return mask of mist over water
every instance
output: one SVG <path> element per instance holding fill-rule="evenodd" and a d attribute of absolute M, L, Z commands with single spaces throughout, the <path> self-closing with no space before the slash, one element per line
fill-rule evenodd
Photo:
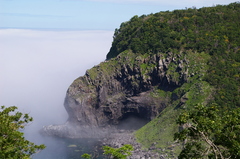
<path fill-rule="evenodd" d="M 66 92 L 69 85 L 78 77 L 84 75 L 85 71 L 105 60 L 106 55 L 111 46 L 113 31 L 54 31 L 10 29 L 0 29 L 0 105 L 11 106 L 15 105 L 19 108 L 18 110 L 24 113 L 29 113 L 34 119 L 33 123 L 26 127 L 24 132 L 27 139 L 38 144 L 44 144 L 48 147 L 38 154 L 33 156 L 33 158 L 62 158 L 64 159 L 69 158 L 69 153 L 73 150 L 65 146 L 74 142 L 78 142 L 72 145 L 81 145 L 80 141 L 55 138 L 40 135 L 39 131 L 44 125 L 57 124 L 64 124 L 68 117 L 63 104 Z M 81 151 L 75 148 L 74 152 Z M 52 151 L 56 155 L 50 155 Z"/>

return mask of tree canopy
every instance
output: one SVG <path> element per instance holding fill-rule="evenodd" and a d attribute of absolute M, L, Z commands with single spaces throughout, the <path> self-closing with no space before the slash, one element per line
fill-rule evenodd
<path fill-rule="evenodd" d="M 26 126 L 26 124 L 33 121 L 33 118 L 28 115 L 29 114 L 24 114 L 20 112 L 16 112 L 17 108 L 16 106 L 7 107 L 3 106 L 1 106 L 0 117 L 0 158 L 3 159 L 26 159 L 30 158 L 33 154 L 45 148 L 45 146 L 43 145 L 36 145 L 33 143 L 29 141 L 24 138 L 24 133 L 20 131 Z"/>
<path fill-rule="evenodd" d="M 135 16 L 128 21 L 121 24 L 119 29 L 115 29 L 114 38 L 111 49 L 107 55 L 107 59 L 113 58 L 125 50 L 130 50 L 137 54 L 151 54 L 173 52 L 183 52 L 189 50 L 200 53 L 203 52 L 210 55 L 208 72 L 204 80 L 217 88 L 214 97 L 217 104 L 222 107 L 231 107 L 240 106 L 239 86 L 240 84 L 240 28 L 240 2 L 236 2 L 228 5 L 219 5 L 211 7 L 205 7 L 198 9 L 194 7 L 181 10 L 165 11 L 149 15 Z"/>
<path fill-rule="evenodd" d="M 104 153 L 102 154 L 109 155 L 111 155 L 109 156 L 113 159 L 127 159 L 128 156 L 131 156 L 132 153 L 130 152 L 134 150 L 132 145 L 126 144 L 119 148 L 115 148 L 108 146 L 103 146 Z"/>
<path fill-rule="evenodd" d="M 175 139 L 185 142 L 184 147 L 182 151 L 179 156 L 179 158 L 218 158 L 222 159 L 231 158 L 240 158 L 240 108 L 231 109 L 229 110 L 220 110 L 216 104 L 213 104 L 209 106 L 198 105 L 191 111 L 186 111 L 181 114 L 178 119 L 178 124 L 182 125 L 182 130 L 175 134 Z"/>

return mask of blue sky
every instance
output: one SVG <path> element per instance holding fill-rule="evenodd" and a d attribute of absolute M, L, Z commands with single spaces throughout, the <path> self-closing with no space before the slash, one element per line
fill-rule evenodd
<path fill-rule="evenodd" d="M 113 30 L 119 27 L 121 23 L 128 20 L 135 15 L 138 15 L 154 13 L 161 11 L 171 10 L 178 9 L 183 9 L 186 7 L 190 7 L 194 6 L 198 8 L 205 6 L 212 6 L 218 4 L 228 4 L 234 2 L 234 0 L 0 0 L 0 28 L 11 28 L 34 29 L 66 29 L 89 30 Z"/>

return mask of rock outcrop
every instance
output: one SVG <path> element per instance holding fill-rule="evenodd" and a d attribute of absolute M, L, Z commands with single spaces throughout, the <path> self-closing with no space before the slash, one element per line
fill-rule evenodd
<path fill-rule="evenodd" d="M 108 61 L 103 62 L 89 70 L 87 70 L 85 75 L 76 79 L 68 89 L 64 104 L 69 116 L 68 121 L 63 125 L 48 126 L 44 127 L 43 132 L 52 135 L 75 138 L 84 137 L 101 137 L 112 131 L 105 130 L 121 124 L 121 122 L 130 117 L 145 119 L 145 121 L 149 121 L 159 114 L 168 104 L 171 100 L 175 100 L 173 96 L 169 96 L 166 92 L 170 92 L 179 87 L 184 83 L 188 81 L 192 74 L 196 73 L 200 74 L 201 73 L 200 69 L 191 69 L 189 72 L 189 67 L 195 67 L 201 65 L 201 63 L 189 63 L 190 58 L 195 58 L 199 54 L 190 52 L 184 52 L 176 54 L 169 52 L 164 54 L 140 55 L 134 54 L 129 51 L 125 51 L 116 57 Z M 161 90 L 160 92 L 155 90 Z"/>

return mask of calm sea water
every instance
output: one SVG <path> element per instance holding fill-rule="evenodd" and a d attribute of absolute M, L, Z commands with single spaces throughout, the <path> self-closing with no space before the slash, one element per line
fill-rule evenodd
<path fill-rule="evenodd" d="M 97 158 L 101 158 L 103 157 L 99 154 L 102 154 L 99 144 L 100 143 L 95 140 L 85 139 L 68 139 L 64 138 L 48 137 L 43 137 L 44 139 L 45 144 L 47 147 L 47 148 L 39 153 L 34 155 L 33 158 L 34 159 L 80 159 L 82 154 L 87 153 L 91 154 L 97 157 Z"/>
<path fill-rule="evenodd" d="M 101 159 L 102 157 L 102 150 L 101 148 L 99 139 L 77 139 L 63 138 L 51 136 L 43 135 L 40 132 L 42 125 L 50 125 L 45 123 L 43 124 L 37 123 L 37 121 L 36 121 L 25 127 L 24 131 L 24 135 L 26 139 L 38 145 L 43 144 L 47 147 L 46 148 L 38 153 L 35 154 L 31 157 L 34 159 L 81 159 L 81 155 L 85 153 L 88 153 L 93 155 L 97 157 L 95 158 Z"/>

